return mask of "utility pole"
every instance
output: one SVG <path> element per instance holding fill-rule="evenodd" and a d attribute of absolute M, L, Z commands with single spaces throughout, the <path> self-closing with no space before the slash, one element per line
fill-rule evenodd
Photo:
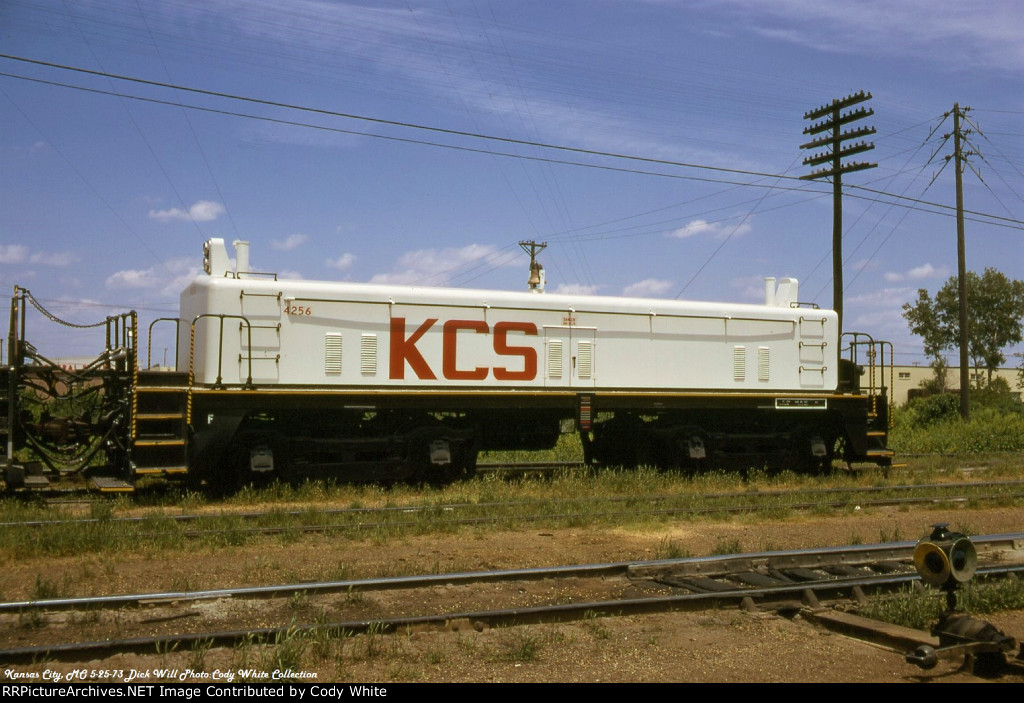
<path fill-rule="evenodd" d="M 842 99 L 835 99 L 830 103 L 805 113 L 804 119 L 823 120 L 802 130 L 805 135 L 826 134 L 800 146 L 801 149 L 815 149 L 827 146 L 827 151 L 817 153 L 804 159 L 803 164 L 811 167 L 826 164 L 830 166 L 800 177 L 804 180 L 831 177 L 833 185 L 833 307 L 838 316 L 839 333 L 842 334 L 843 316 L 842 225 L 842 174 L 876 167 L 878 164 L 861 162 L 842 163 L 843 158 L 873 149 L 875 145 L 863 141 L 844 147 L 842 142 L 874 134 L 876 130 L 872 127 L 841 131 L 842 126 L 873 114 L 873 109 L 860 108 L 843 114 L 842 110 L 870 99 L 872 94 L 862 91 Z"/>
<path fill-rule="evenodd" d="M 532 240 L 527 241 L 520 241 L 519 246 L 530 255 L 530 276 L 528 282 L 528 286 L 531 292 L 543 292 L 544 282 L 542 265 L 536 260 L 536 256 L 547 246 L 547 243 L 538 243 Z"/>
<path fill-rule="evenodd" d="M 966 112 L 970 110 L 968 106 L 960 110 L 958 103 L 954 103 L 953 113 L 954 131 L 953 129 L 954 143 L 955 176 L 957 223 L 958 286 L 959 302 L 960 413 L 964 420 L 968 420 L 970 415 L 969 398 L 969 335 L 964 216 L 962 173 L 967 157 L 975 152 L 964 151 L 962 145 L 966 135 L 970 130 L 961 131 L 961 117 L 966 118 Z M 952 157 L 946 156 L 947 162 Z"/>

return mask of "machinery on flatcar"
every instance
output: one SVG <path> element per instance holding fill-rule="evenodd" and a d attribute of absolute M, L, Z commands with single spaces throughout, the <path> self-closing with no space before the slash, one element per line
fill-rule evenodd
<path fill-rule="evenodd" d="M 587 463 L 603 465 L 653 465 L 694 470 L 725 465 L 777 465 L 818 471 L 837 459 L 888 465 L 893 453 L 885 446 L 890 416 L 885 375 L 891 384 L 891 346 L 862 334 L 840 335 L 836 313 L 800 302 L 795 279 L 767 280 L 763 305 L 567 295 L 531 292 L 429 288 L 291 280 L 249 270 L 248 242 L 237 242 L 234 267 L 223 239 L 212 239 L 204 245 L 204 269 L 181 294 L 179 317 L 157 319 L 148 327 L 174 325 L 177 342 L 174 368 L 155 368 L 139 359 L 140 336 L 135 312 L 106 319 L 106 347 L 92 362 L 71 370 L 43 358 L 25 336 L 29 306 L 58 323 L 25 289 L 17 288 L 11 304 L 8 356 L 0 378 L 0 422 L 7 441 L 3 477 L 8 488 L 38 485 L 61 473 L 83 472 L 105 490 L 127 489 L 143 475 L 177 476 L 214 486 L 236 485 L 260 478 L 333 477 L 346 480 L 400 479 L 447 481 L 473 474 L 479 451 L 551 448 L 571 422 L 579 433 Z"/>

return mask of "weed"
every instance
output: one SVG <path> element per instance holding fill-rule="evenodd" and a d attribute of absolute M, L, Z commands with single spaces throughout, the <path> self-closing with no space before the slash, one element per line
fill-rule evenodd
<path fill-rule="evenodd" d="M 711 555 L 724 555 L 742 553 L 743 549 L 742 544 L 738 538 L 728 539 L 719 538 L 715 545 L 711 551 Z"/>
<path fill-rule="evenodd" d="M 195 641 L 192 645 L 188 660 L 190 668 L 196 671 L 202 671 L 206 669 L 206 657 L 213 645 L 213 639 L 204 639 Z"/>
<path fill-rule="evenodd" d="M 381 636 L 384 631 L 383 626 L 379 623 L 371 623 L 364 634 L 363 641 L 364 647 L 363 654 L 366 659 L 371 659 L 377 657 L 382 653 L 381 642 Z"/>
<path fill-rule="evenodd" d="M 34 601 L 55 599 L 63 597 L 66 593 L 67 584 L 66 580 L 63 588 L 53 582 L 46 579 L 39 575 L 37 575 L 34 587 L 31 592 L 30 599 Z"/>
<path fill-rule="evenodd" d="M 968 525 L 961 523 L 957 523 L 955 527 L 954 531 L 969 537 L 969 536 L 977 534 L 977 531 L 972 527 Z"/>
<path fill-rule="evenodd" d="M 309 634 L 310 653 L 314 660 L 320 662 L 324 662 L 329 660 L 336 649 L 339 651 L 337 653 L 340 658 L 344 634 L 336 629 L 324 627 L 318 627 Z M 322 620 L 326 621 L 326 615 L 324 612 Z"/>
<path fill-rule="evenodd" d="M 672 539 L 665 537 L 660 542 L 655 555 L 656 559 L 680 559 L 692 557 L 692 553 L 682 547 Z"/>
<path fill-rule="evenodd" d="M 27 609 L 19 610 L 18 615 L 18 627 L 24 629 L 40 629 L 45 623 L 41 610 L 34 608 Z"/>
<path fill-rule="evenodd" d="M 167 644 L 163 644 L 157 641 L 156 646 L 156 653 L 160 658 L 161 664 L 161 668 L 166 669 L 170 668 L 168 665 L 170 655 L 176 652 L 178 644 L 176 641 L 173 645 Z"/>
<path fill-rule="evenodd" d="M 265 671 L 277 670 L 281 672 L 302 670 L 301 661 L 309 641 L 307 635 L 293 627 L 291 627 L 283 633 L 279 633 L 264 660 L 263 667 Z M 288 678 L 281 678 L 282 681 L 293 680 Z"/>
<path fill-rule="evenodd" d="M 541 646 L 536 637 L 528 633 L 516 629 L 504 643 L 505 650 L 503 658 L 508 661 L 521 663 L 537 661 L 539 657 Z"/>
<path fill-rule="evenodd" d="M 249 670 L 252 657 L 255 639 L 252 634 L 248 634 L 235 646 L 232 658 L 232 668 L 239 672 L 239 681 L 244 682 L 254 680 L 243 675 L 243 672 Z"/>
<path fill-rule="evenodd" d="M 197 589 L 195 582 L 192 576 L 181 574 L 176 574 L 172 579 L 170 585 L 170 590 L 178 592 L 189 592 Z"/>
<path fill-rule="evenodd" d="M 880 528 L 879 537 L 879 543 L 898 542 L 904 541 L 903 540 L 899 525 L 895 525 L 891 533 L 886 531 L 885 528 Z"/>
<path fill-rule="evenodd" d="M 297 591 L 292 594 L 289 603 L 289 605 L 292 611 L 298 612 L 306 608 L 309 604 L 309 599 L 306 591 Z"/>
<path fill-rule="evenodd" d="M 868 617 L 916 629 L 927 629 L 936 621 L 946 605 L 944 593 L 931 589 L 919 593 L 906 589 L 893 596 L 872 601 L 862 610 L 862 614 Z M 1024 608 L 1024 582 L 1010 578 L 984 583 L 972 583 L 958 593 L 958 603 L 965 611 L 980 615 L 1001 610 L 1018 610 Z"/>
<path fill-rule="evenodd" d="M 445 663 L 446 659 L 446 655 L 444 651 L 440 649 L 431 648 L 424 652 L 423 657 L 426 663 L 432 666 L 439 666 Z"/>
<path fill-rule="evenodd" d="M 364 596 L 363 592 L 356 589 L 350 585 L 346 592 L 345 599 L 346 603 L 350 605 L 356 605 L 364 603 Z"/>
<path fill-rule="evenodd" d="M 610 639 L 611 633 L 610 629 L 599 621 L 603 614 L 591 610 L 584 612 L 583 621 L 584 625 L 591 633 L 594 638 L 600 640 Z"/>
<path fill-rule="evenodd" d="M 109 501 L 101 499 L 90 503 L 90 518 L 94 520 L 105 521 L 109 521 L 113 516 L 113 506 Z"/>

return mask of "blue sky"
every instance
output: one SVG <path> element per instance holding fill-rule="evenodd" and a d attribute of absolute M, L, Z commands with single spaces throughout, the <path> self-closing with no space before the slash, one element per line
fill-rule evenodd
<path fill-rule="evenodd" d="M 863 157 L 879 167 L 846 176 L 845 183 L 953 207 L 953 170 L 942 157 L 952 153 L 951 122 L 939 123 L 955 102 L 972 108 L 975 173 L 964 174 L 966 208 L 989 216 L 967 221 L 968 269 L 995 268 L 1024 279 L 1024 5 L 1014 0 L 968 3 L 940 0 L 833 2 L 794 0 L 474 2 L 398 2 L 114 0 L 4 0 L 0 5 L 0 54 L 323 111 L 304 111 L 159 87 L 0 58 L 0 290 L 20 283 L 64 319 L 86 323 L 127 308 L 139 309 L 143 323 L 175 312 L 178 294 L 201 265 L 201 243 L 211 236 L 251 241 L 254 268 L 311 279 L 388 282 L 524 290 L 529 260 L 516 243 L 528 239 L 549 242 L 541 257 L 550 290 L 750 302 L 761 300 L 764 276 L 799 278 L 802 299 L 831 307 L 831 186 L 769 177 L 803 175 L 804 113 L 835 98 L 869 90 L 875 150 Z M 899 311 L 921 286 L 933 292 L 956 271 L 955 221 L 949 212 L 854 189 L 844 201 L 846 327 L 895 341 L 898 363 L 927 362 Z M 41 327 L 31 337 L 50 355 L 79 353 L 82 343 L 62 329 Z M 526 141 L 769 176 L 623 159 L 526 145 Z M 78 90 L 54 83 L 163 101 L 159 103 Z"/>

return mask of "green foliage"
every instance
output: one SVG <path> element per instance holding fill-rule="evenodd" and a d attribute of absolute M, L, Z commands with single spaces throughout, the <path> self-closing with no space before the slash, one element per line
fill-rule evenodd
<path fill-rule="evenodd" d="M 990 407 L 979 407 L 972 410 L 971 419 L 966 423 L 957 416 L 936 418 L 930 422 L 922 421 L 916 410 L 912 408 L 897 411 L 889 440 L 890 447 L 898 452 L 908 453 L 971 454 L 990 452 L 1024 452 L 1024 412 L 1002 412 Z"/>
<path fill-rule="evenodd" d="M 507 661 L 521 663 L 538 661 L 541 649 L 541 644 L 538 638 L 518 629 L 513 631 L 503 644 L 504 648 L 503 658 Z"/>
<path fill-rule="evenodd" d="M 711 555 L 721 555 L 738 554 L 743 552 L 743 547 L 741 541 L 738 539 L 729 539 L 719 538 L 715 545 L 711 551 Z"/>
<path fill-rule="evenodd" d="M 974 367 L 987 369 L 989 373 L 1006 362 L 1002 349 L 1022 341 L 1022 319 L 1024 315 L 1024 281 L 1012 280 L 993 268 L 986 268 L 981 276 L 973 272 L 966 273 L 966 283 L 968 307 L 968 352 Z M 959 294 L 957 277 L 952 277 L 940 289 L 933 300 L 926 289 L 919 289 L 917 302 L 903 305 L 903 314 L 914 334 L 922 337 L 925 352 L 936 360 L 940 359 L 942 351 L 959 348 Z"/>
<path fill-rule="evenodd" d="M 661 541 L 655 555 L 655 559 L 660 560 L 670 560 L 688 558 L 693 556 L 691 552 L 680 545 L 672 539 L 665 537 Z"/>
<path fill-rule="evenodd" d="M 1001 413 L 1009 413 L 1024 414 L 1024 405 L 1020 402 L 1007 381 L 1000 377 L 995 377 L 982 388 L 972 388 L 970 392 L 970 402 L 972 408 L 982 407 L 992 409 Z"/>
<path fill-rule="evenodd" d="M 513 463 L 534 461 L 539 462 L 579 462 L 583 460 L 583 451 L 578 433 L 573 432 L 560 434 L 556 444 L 552 449 L 543 451 L 527 451 L 521 450 L 480 452 L 479 463 L 500 463 L 504 462 Z"/>
<path fill-rule="evenodd" d="M 861 610 L 860 615 L 911 628 L 927 630 L 938 618 L 945 608 L 945 597 L 939 590 L 929 589 L 922 593 L 918 593 L 909 588 L 892 597 L 874 600 Z M 1004 610 L 1018 610 L 1024 608 L 1024 583 L 1017 579 L 1007 578 L 989 582 L 972 582 L 958 593 L 958 604 L 962 609 L 975 615 L 983 615 Z"/>
<path fill-rule="evenodd" d="M 939 422 L 957 418 L 959 414 L 959 397 L 952 394 L 944 393 L 910 400 L 905 409 L 907 422 L 913 427 L 923 428 L 931 426 Z"/>

